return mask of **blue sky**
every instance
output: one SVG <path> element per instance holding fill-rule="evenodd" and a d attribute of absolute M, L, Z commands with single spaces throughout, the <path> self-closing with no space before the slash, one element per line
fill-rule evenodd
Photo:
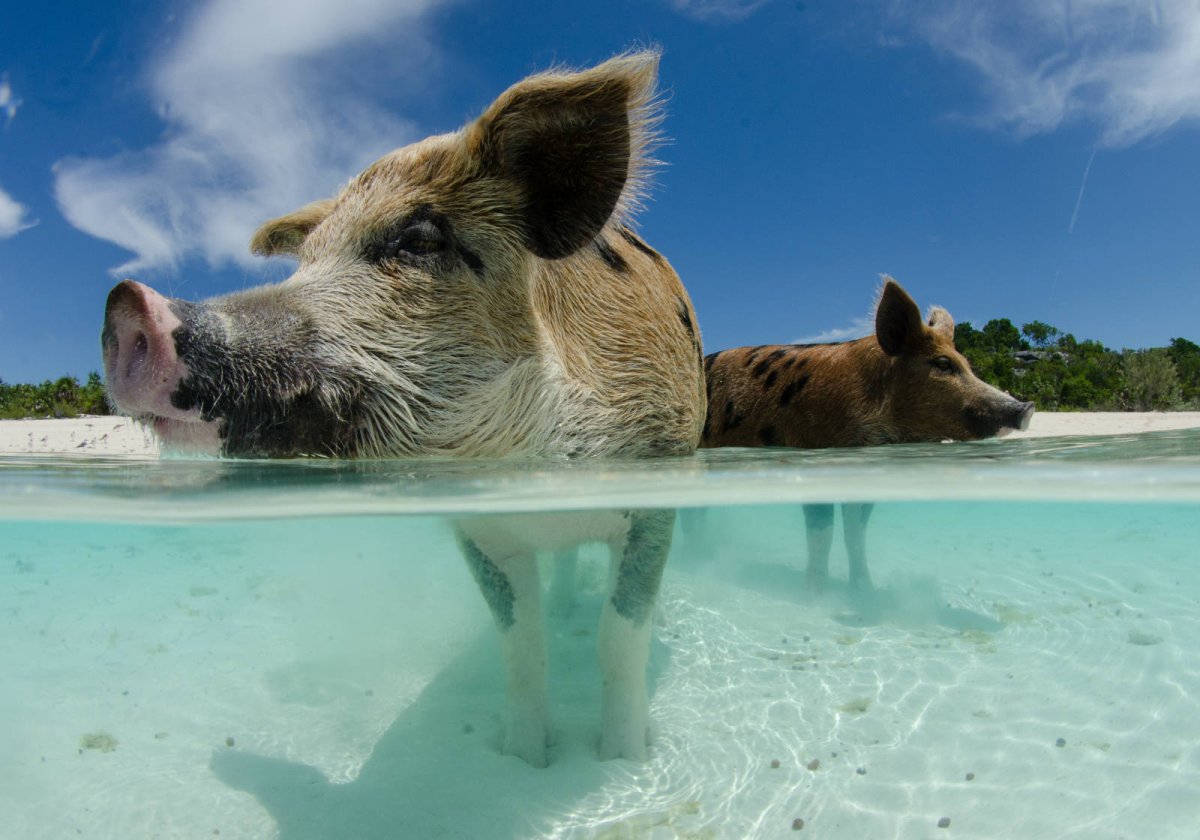
<path fill-rule="evenodd" d="M 1200 13 L 1195 0 L 1028 0 L 902 3 L 891 0 L 642 0 L 523 2 L 472 0 L 204 0 L 195 3 L 130 0 L 63 6 L 5 1 L 0 23 L 0 379 L 27 382 L 99 369 L 98 334 L 105 293 L 127 275 L 175 296 L 198 298 L 283 279 L 291 266 L 250 257 L 246 245 L 257 223 L 327 194 L 388 149 L 460 126 L 516 79 L 554 64 L 588 65 L 639 44 L 661 47 L 667 136 L 652 198 L 639 219 L 642 234 L 673 262 L 693 296 L 708 351 L 743 344 L 843 338 L 864 334 L 881 272 L 895 275 L 923 305 L 941 304 L 961 320 L 1038 319 L 1116 348 L 1162 345 L 1177 335 L 1200 341 Z"/>

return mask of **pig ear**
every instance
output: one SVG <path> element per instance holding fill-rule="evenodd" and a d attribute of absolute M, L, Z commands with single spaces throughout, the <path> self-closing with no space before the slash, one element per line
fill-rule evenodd
<path fill-rule="evenodd" d="M 945 308 L 935 306 L 930 309 L 927 321 L 929 327 L 935 331 L 942 333 L 953 339 L 955 323 L 951 315 Z"/>
<path fill-rule="evenodd" d="M 567 256 L 592 241 L 614 213 L 621 217 L 637 202 L 641 178 L 649 162 L 644 158 L 658 117 L 655 98 L 658 52 L 642 52 L 618 57 L 580 73 L 550 72 L 529 77 L 503 93 L 467 131 L 468 148 L 478 158 L 484 174 L 509 183 L 520 193 L 526 245 L 535 255 L 552 260 Z"/>
<path fill-rule="evenodd" d="M 335 203 L 334 198 L 315 201 L 289 214 L 264 223 L 253 236 L 250 246 L 252 253 L 262 256 L 268 256 L 286 254 L 296 254 L 309 233 L 329 215 Z"/>
<path fill-rule="evenodd" d="M 885 284 L 876 313 L 876 336 L 883 350 L 890 356 L 895 356 L 916 345 L 922 334 L 924 327 L 919 309 L 916 303 L 896 281 L 889 277 L 885 277 Z"/>

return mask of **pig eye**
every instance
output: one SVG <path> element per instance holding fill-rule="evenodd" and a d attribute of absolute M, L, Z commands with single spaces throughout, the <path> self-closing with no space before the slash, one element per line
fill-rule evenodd
<path fill-rule="evenodd" d="M 447 243 L 441 229 L 428 218 L 412 222 L 396 234 L 388 238 L 372 255 L 375 260 L 393 259 L 416 256 L 429 256 L 441 252 Z"/>
<path fill-rule="evenodd" d="M 931 360 L 930 364 L 938 371 L 948 373 L 955 372 L 956 369 L 954 364 L 948 356 L 938 356 Z"/>

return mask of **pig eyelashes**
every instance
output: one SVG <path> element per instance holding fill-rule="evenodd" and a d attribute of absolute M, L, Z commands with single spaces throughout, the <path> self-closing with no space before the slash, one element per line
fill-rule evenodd
<path fill-rule="evenodd" d="M 368 257 L 373 263 L 396 259 L 430 257 L 442 252 L 446 249 L 447 238 L 443 230 L 430 218 L 411 218 L 404 226 L 397 230 L 390 231 L 382 240 L 369 249 Z"/>
<path fill-rule="evenodd" d="M 407 262 L 418 265 L 447 254 L 454 254 L 481 279 L 484 275 L 484 264 L 478 255 L 467 247 L 455 234 L 449 220 L 442 214 L 430 207 L 421 206 L 392 228 L 387 229 L 366 247 L 364 255 L 367 260 L 376 264 L 391 261 Z"/>

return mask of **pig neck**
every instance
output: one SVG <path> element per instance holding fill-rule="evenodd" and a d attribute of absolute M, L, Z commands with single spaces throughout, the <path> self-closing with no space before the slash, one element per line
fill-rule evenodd
<path fill-rule="evenodd" d="M 564 429 L 574 429 L 569 454 L 616 454 L 627 455 L 684 454 L 696 448 L 703 422 L 704 396 L 701 349 L 694 328 L 695 318 L 684 287 L 666 259 L 614 223 L 603 229 L 595 242 L 565 259 L 539 261 L 532 284 L 532 315 L 541 338 L 543 370 L 548 388 L 556 393 L 564 409 L 559 422 Z"/>
<path fill-rule="evenodd" d="M 873 337 L 871 343 L 871 359 L 863 373 L 873 378 L 872 399 L 878 406 L 877 422 L 871 430 L 871 439 L 863 445 L 872 445 L 921 441 L 925 439 L 907 427 L 903 418 L 905 413 L 911 414 L 911 403 L 921 400 L 921 393 L 913 393 L 911 386 L 905 389 L 901 375 L 901 366 L 911 362 L 911 357 L 904 355 L 888 356 L 882 349 Z M 905 412 L 901 410 L 907 402 L 909 411 Z"/>
<path fill-rule="evenodd" d="M 896 359 L 885 354 L 875 337 L 871 336 L 841 345 L 841 352 L 830 354 L 824 360 L 828 368 L 827 374 L 841 380 L 843 400 L 842 410 L 847 414 L 846 420 L 849 442 L 843 445 L 870 446 L 894 442 L 897 438 L 893 417 L 893 384 Z"/>
<path fill-rule="evenodd" d="M 430 442 L 434 450 L 448 454 L 499 457 L 537 454 L 562 456 L 683 454 L 695 448 L 703 421 L 703 388 L 698 338 L 689 327 L 695 318 L 679 279 L 661 254 L 633 245 L 620 229 L 610 225 L 602 233 L 607 260 L 594 244 L 560 260 L 528 259 L 528 297 L 508 302 L 509 336 L 487 336 L 486 353 L 494 363 L 474 365 L 477 376 L 466 377 L 456 399 L 443 399 L 438 434 Z"/>

